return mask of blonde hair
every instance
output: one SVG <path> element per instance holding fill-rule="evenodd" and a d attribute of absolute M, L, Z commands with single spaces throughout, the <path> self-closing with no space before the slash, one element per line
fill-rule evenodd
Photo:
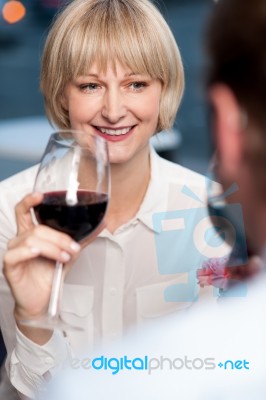
<path fill-rule="evenodd" d="M 181 57 L 173 35 L 169 27 L 159 11 L 149 0 L 74 0 L 59 14 L 48 35 L 43 55 L 41 77 L 41 89 L 45 99 L 46 110 L 49 120 L 60 128 L 68 128 L 70 124 L 67 111 L 62 107 L 61 100 L 66 84 L 81 75 L 86 75 L 92 64 L 96 63 L 101 70 L 106 71 L 108 62 L 118 62 L 128 67 L 135 73 L 146 74 L 161 81 L 163 87 L 160 105 L 160 110 L 157 131 L 169 129 L 172 125 L 183 94 L 184 86 L 184 73 Z"/>

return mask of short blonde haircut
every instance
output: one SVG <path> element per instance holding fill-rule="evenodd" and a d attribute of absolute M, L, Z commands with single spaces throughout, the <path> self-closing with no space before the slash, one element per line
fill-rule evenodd
<path fill-rule="evenodd" d="M 146 74 L 161 81 L 163 89 L 161 97 L 159 117 L 157 131 L 169 129 L 174 122 L 175 116 L 181 100 L 184 88 L 184 73 L 180 53 L 172 33 L 169 27 L 159 11 L 149 0 L 74 0 L 59 14 L 52 27 L 47 39 L 43 55 L 41 77 L 41 89 L 45 99 L 46 112 L 50 121 L 60 128 L 69 128 L 70 124 L 67 111 L 62 107 L 61 100 L 66 84 L 81 75 L 85 75 L 95 61 L 101 70 L 105 71 L 109 60 L 113 63 L 118 62 L 129 68 L 135 73 Z"/>

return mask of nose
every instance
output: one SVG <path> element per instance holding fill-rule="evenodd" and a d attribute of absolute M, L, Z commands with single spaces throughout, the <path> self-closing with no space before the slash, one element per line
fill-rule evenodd
<path fill-rule="evenodd" d="M 126 114 L 126 104 L 125 104 L 123 95 L 118 88 L 111 88 L 107 90 L 104 96 L 102 108 L 102 116 L 111 123 L 115 124 L 116 123 L 123 118 Z"/>

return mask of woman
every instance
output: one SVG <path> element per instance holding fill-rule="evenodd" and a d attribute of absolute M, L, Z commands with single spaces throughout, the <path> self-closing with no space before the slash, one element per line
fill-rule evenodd
<path fill-rule="evenodd" d="M 184 266 L 191 248 L 191 236 L 187 231 L 181 250 L 173 238 L 163 247 L 164 253 L 158 255 L 158 239 L 163 230 L 153 224 L 153 216 L 173 210 L 194 208 L 200 206 L 194 198 L 189 198 L 181 190 L 185 184 L 200 197 L 204 191 L 204 180 L 193 172 L 164 160 L 157 156 L 149 145 L 149 138 L 159 131 L 171 127 L 183 93 L 184 79 L 181 58 L 171 31 L 158 10 L 147 0 L 73 0 L 58 17 L 49 34 L 44 51 L 42 66 L 41 87 L 50 121 L 60 128 L 72 128 L 92 132 L 105 138 L 108 142 L 111 166 L 112 192 L 105 228 L 91 244 L 83 249 L 69 237 L 42 225 L 33 226 L 29 209 L 41 202 L 41 194 L 31 194 L 36 170 L 36 166 L 1 183 L 1 251 L 3 256 L 4 274 L 14 298 L 2 280 L 2 291 L 1 324 L 9 355 L 9 367 L 12 384 L 24 395 L 31 397 L 39 384 L 53 376 L 65 361 L 69 353 L 118 339 L 125 329 L 136 324 L 188 306 L 196 298 L 195 279 L 184 284 L 198 265 Z M 38 318 L 47 307 L 55 259 L 65 262 L 76 260 L 66 279 L 62 304 L 62 315 L 66 321 L 80 324 L 86 331 L 61 333 L 34 329 L 21 325 L 19 321 L 24 318 Z M 182 289 L 183 297 L 165 301 L 164 291 L 175 286 Z M 43 258 L 52 260 L 50 267 L 43 263 Z M 167 264 L 167 270 L 163 270 L 162 261 Z M 13 301 L 15 320 L 12 314 Z"/>

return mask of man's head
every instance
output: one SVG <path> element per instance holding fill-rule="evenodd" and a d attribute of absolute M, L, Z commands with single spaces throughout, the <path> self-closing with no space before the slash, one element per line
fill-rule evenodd
<path fill-rule="evenodd" d="M 236 199 L 242 202 L 248 239 L 257 238 L 255 247 L 260 248 L 263 241 L 261 229 L 264 222 L 263 210 L 266 206 L 266 144 L 266 72 L 266 0 L 220 0 L 214 7 L 214 12 L 209 24 L 207 32 L 207 49 L 209 57 L 208 78 L 208 91 L 211 104 L 214 111 L 214 128 L 219 164 L 218 174 L 222 183 L 226 186 L 234 182 L 239 184 L 240 189 Z"/>

